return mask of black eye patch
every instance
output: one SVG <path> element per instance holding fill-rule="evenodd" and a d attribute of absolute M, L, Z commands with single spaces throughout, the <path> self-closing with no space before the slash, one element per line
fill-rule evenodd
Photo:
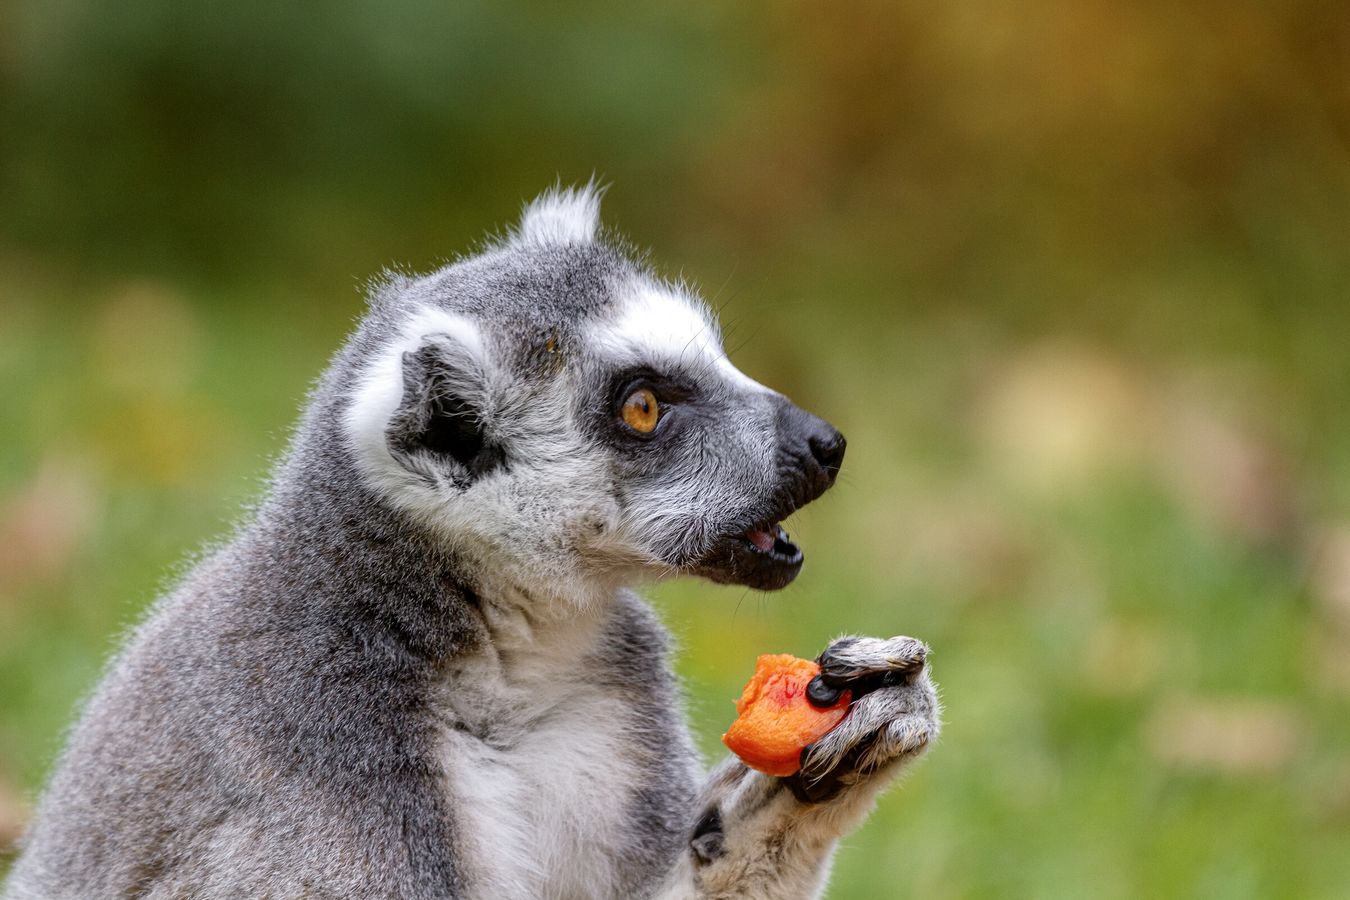
<path fill-rule="evenodd" d="M 668 375 L 646 367 L 640 367 L 618 371 L 611 377 L 609 393 L 611 410 L 616 415 L 624 402 L 633 391 L 644 387 L 652 391 L 660 403 L 674 405 L 690 403 L 697 398 L 697 390 L 691 380 L 678 376 Z"/>
<path fill-rule="evenodd" d="M 665 373 L 650 366 L 624 368 L 608 373 L 601 382 L 597 394 L 599 398 L 589 418 L 588 430 L 595 439 L 625 454 L 654 452 L 655 448 L 673 438 L 681 431 L 686 420 L 696 407 L 700 396 L 696 386 L 689 378 Z M 636 391 L 643 388 L 650 390 L 661 408 L 661 420 L 651 433 L 639 434 L 624 423 L 622 411 L 625 401 Z"/>

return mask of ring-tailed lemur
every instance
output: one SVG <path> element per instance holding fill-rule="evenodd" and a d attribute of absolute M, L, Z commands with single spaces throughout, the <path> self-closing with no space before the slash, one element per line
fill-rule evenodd
<path fill-rule="evenodd" d="M 370 310 L 314 391 L 291 446 L 254 518 L 159 602 L 116 659 L 77 725 L 37 811 L 4 892 L 7 898 L 376 898 L 807 897 L 822 890 L 836 839 L 860 823 L 883 785 L 937 735 L 937 703 L 917 640 L 838 639 L 821 656 L 826 683 L 856 691 L 845 722 L 805 752 L 802 773 L 788 780 L 757 774 L 730 757 L 704 777 L 686 731 L 663 628 L 628 584 L 677 572 L 769 590 L 791 582 L 803 559 L 777 522 L 831 486 L 845 451 L 841 434 L 732 367 L 709 312 L 684 288 L 665 283 L 599 230 L 596 190 L 552 191 L 529 206 L 517 230 L 481 253 L 422 278 L 391 276 L 374 291 Z"/>

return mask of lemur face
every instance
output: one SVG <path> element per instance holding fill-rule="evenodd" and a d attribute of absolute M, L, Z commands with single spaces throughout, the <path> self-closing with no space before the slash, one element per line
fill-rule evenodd
<path fill-rule="evenodd" d="M 742 373 L 724 355 L 718 328 L 703 304 L 683 292 L 640 277 L 618 287 L 613 310 L 587 328 L 587 342 L 593 350 L 597 372 L 593 382 L 596 400 L 590 429 L 597 447 L 607 453 L 616 494 L 622 501 L 622 539 L 670 569 L 763 589 L 781 588 L 795 578 L 804 557 L 778 523 L 831 487 L 843 458 L 844 438 L 833 428 Z"/>
<path fill-rule="evenodd" d="M 778 523 L 832 485 L 844 455 L 844 439 L 834 428 L 741 373 L 727 360 L 711 313 L 686 290 L 664 283 L 612 246 L 598 241 L 598 195 L 585 191 L 552 193 L 533 204 L 510 241 L 423 279 L 394 281 L 383 291 L 364 329 L 376 352 L 358 373 L 344 423 L 349 444 L 366 479 L 387 501 L 489 567 L 537 592 L 684 572 L 761 589 L 779 589 L 797 576 L 803 556 Z"/>

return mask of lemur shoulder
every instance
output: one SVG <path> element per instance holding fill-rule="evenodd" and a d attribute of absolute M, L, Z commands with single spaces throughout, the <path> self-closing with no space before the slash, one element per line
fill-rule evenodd
<path fill-rule="evenodd" d="M 160 600 L 117 657 L 71 733 L 3 892 L 11 900 L 100 897 L 610 898 L 810 897 L 823 890 L 836 840 L 859 824 L 884 786 L 937 736 L 938 710 L 921 643 L 911 639 L 839 638 L 820 655 L 826 679 L 858 696 L 843 724 L 804 753 L 802 773 L 788 780 L 759 774 L 729 756 L 706 775 L 688 737 L 664 629 L 631 586 L 680 573 L 766 590 L 784 587 L 798 572 L 803 556 L 778 523 L 833 484 L 845 447 L 836 429 L 743 374 L 726 358 L 714 318 L 689 288 L 668 283 L 599 229 L 597 190 L 554 190 L 528 206 L 519 227 L 484 251 L 424 277 L 388 276 L 373 292 L 369 310 L 318 384 L 255 517 Z"/>

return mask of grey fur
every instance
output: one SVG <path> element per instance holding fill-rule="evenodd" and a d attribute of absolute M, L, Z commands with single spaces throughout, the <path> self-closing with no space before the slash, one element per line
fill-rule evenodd
<path fill-rule="evenodd" d="M 729 759 L 704 780 L 685 727 L 664 629 L 627 584 L 679 572 L 776 587 L 796 573 L 784 562 L 768 574 L 740 536 L 813 499 L 834 477 L 788 430 L 834 431 L 728 367 L 706 310 L 598 233 L 598 192 L 591 188 L 547 195 L 529 209 L 519 230 L 481 253 L 421 279 L 392 274 L 373 289 L 371 308 L 312 394 L 289 451 L 255 517 L 161 600 L 115 659 L 70 735 L 2 895 L 7 898 L 642 896 L 807 897 L 824 884 L 835 839 L 859 823 L 883 783 L 937 735 L 937 705 L 916 641 L 836 643 L 840 682 L 899 675 L 859 701 L 842 727 L 811 751 L 807 774 L 840 783 L 829 802 L 802 803 L 788 786 Z M 611 408 L 616 376 L 641 369 L 670 382 L 669 424 L 651 440 L 622 431 Z M 633 309 L 692 323 L 685 349 L 626 342 Z"/>

